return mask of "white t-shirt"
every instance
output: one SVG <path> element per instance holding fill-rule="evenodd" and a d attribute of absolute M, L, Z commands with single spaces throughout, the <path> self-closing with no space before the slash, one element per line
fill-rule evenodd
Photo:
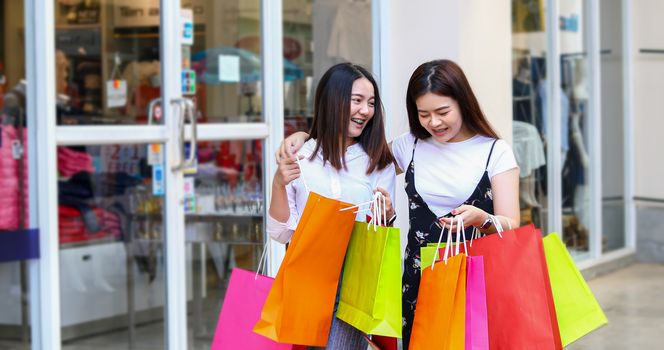
<path fill-rule="evenodd" d="M 415 179 L 415 188 L 419 194 L 436 216 L 443 216 L 462 204 L 470 197 L 483 176 L 494 138 L 477 135 L 463 141 L 442 143 L 430 138 L 423 140 L 418 140 L 414 157 Z M 493 150 L 487 170 L 490 178 L 501 173 L 518 167 L 513 153 L 509 145 L 503 140 L 498 140 Z M 392 143 L 392 149 L 398 165 L 405 173 L 413 157 L 414 136 L 408 132 L 397 137 Z"/>
<path fill-rule="evenodd" d="M 300 178 L 293 181 L 286 186 L 290 215 L 287 223 L 282 223 L 274 219 L 268 214 L 266 229 L 270 236 L 281 243 L 285 243 L 290 240 L 296 228 L 307 201 L 308 193 L 303 182 L 304 180 L 310 190 L 328 198 L 335 199 L 349 203 L 358 204 L 371 201 L 373 197 L 373 192 L 376 187 L 380 187 L 388 191 L 392 200 L 394 200 L 395 182 L 395 168 L 392 163 L 384 169 L 375 171 L 369 174 L 365 173 L 369 164 L 369 157 L 360 144 L 354 144 L 347 148 L 345 158 L 347 169 L 336 170 L 328 161 L 323 166 L 323 159 L 322 150 L 319 150 L 317 156 L 312 160 L 308 160 L 316 146 L 315 140 L 308 140 L 297 153 L 306 157 L 300 161 L 301 173 Z M 367 212 L 358 212 L 357 221 L 365 221 Z"/>

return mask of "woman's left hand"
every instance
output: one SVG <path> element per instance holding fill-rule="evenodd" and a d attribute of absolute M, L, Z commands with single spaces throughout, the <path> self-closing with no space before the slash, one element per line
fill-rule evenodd
<path fill-rule="evenodd" d="M 385 189 L 378 187 L 374 190 L 374 193 L 379 192 L 382 194 L 385 199 L 385 203 L 386 213 L 385 221 L 389 220 L 393 217 L 395 212 L 393 206 L 390 196 L 390 195 Z M 373 207 L 372 210 L 373 212 Z"/>
<path fill-rule="evenodd" d="M 463 221 L 465 227 L 469 227 L 474 226 L 479 228 L 484 222 L 487 219 L 488 215 L 485 211 L 477 207 L 470 205 L 463 205 L 451 211 L 451 214 L 457 217 L 461 217 Z M 452 225 L 452 217 L 444 217 L 443 218 L 439 218 L 439 222 L 450 228 L 449 232 L 455 232 L 457 225 L 457 219 L 454 220 L 454 225 Z"/>

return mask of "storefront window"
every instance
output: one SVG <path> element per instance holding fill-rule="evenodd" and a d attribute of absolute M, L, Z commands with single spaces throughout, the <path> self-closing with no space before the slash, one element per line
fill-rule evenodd
<path fill-rule="evenodd" d="M 187 270 L 190 295 L 188 330 L 191 348 L 210 348 L 221 308 L 233 267 L 255 272 L 260 262 L 265 236 L 263 231 L 264 211 L 263 169 L 263 142 L 259 140 L 242 141 L 198 142 L 199 165 L 197 174 L 185 177 L 185 186 L 191 185 L 193 190 L 185 206 L 186 216 L 186 240 L 188 245 Z"/>
<path fill-rule="evenodd" d="M 0 198 L 0 348 L 30 348 L 29 275 L 27 257 L 16 250 L 21 248 L 28 238 L 29 224 L 28 148 L 29 126 L 27 113 L 25 41 L 24 1 L 5 0 L 0 2 L 0 175 L 2 194 Z M 22 241 L 9 244 L 6 240 L 16 236 Z"/>
<path fill-rule="evenodd" d="M 296 131 L 307 131 L 311 125 L 313 114 L 313 101 L 317 83 L 327 69 L 337 63 L 348 62 L 360 65 L 372 72 L 372 2 L 368 0 L 356 1 L 336 0 L 332 1 L 310 0 L 283 0 L 284 95 L 285 134 L 288 135 Z"/>
<path fill-rule="evenodd" d="M 623 88 L 622 23 L 621 0 L 604 0 L 599 2 L 600 8 L 601 72 L 601 83 L 602 167 L 602 209 L 603 213 L 602 230 L 602 252 L 616 250 L 625 247 L 625 220 L 624 161 L 624 137 Z"/>
<path fill-rule="evenodd" d="M 512 68 L 513 78 L 512 82 L 513 100 L 513 147 L 520 170 L 519 179 L 521 216 L 521 224 L 534 224 L 545 229 L 548 227 L 547 209 L 548 203 L 547 171 L 548 161 L 545 148 L 547 144 L 547 130 L 552 121 L 549 115 L 548 106 L 551 102 L 547 86 L 546 58 L 547 46 L 544 0 L 512 0 Z"/>
<path fill-rule="evenodd" d="M 591 235 L 591 202 L 590 198 L 591 186 L 590 166 L 593 155 L 590 151 L 590 127 L 591 123 L 590 104 L 591 94 L 590 90 L 588 44 L 585 39 L 589 29 L 583 0 L 565 0 L 559 2 L 560 22 L 561 106 L 561 118 L 557 121 L 560 125 L 561 135 L 560 143 L 561 147 L 562 214 L 563 240 L 572 254 L 581 260 L 590 249 Z"/>
<path fill-rule="evenodd" d="M 97 0 L 73 1 L 55 0 L 55 34 L 57 63 L 56 70 L 56 87 L 58 95 L 58 125 L 148 124 L 150 103 L 161 96 L 160 9 L 159 0 Z M 184 46 L 182 53 L 184 73 L 192 84 L 183 84 L 183 94 L 195 99 L 197 106 L 199 123 L 258 122 L 263 120 L 260 92 L 261 77 L 260 26 L 259 1 L 222 1 L 192 0 L 183 2 L 183 8 L 193 20 L 193 41 Z M 158 111 L 151 123 L 161 123 Z"/>
<path fill-rule="evenodd" d="M 182 2 L 183 11 L 190 13 L 193 18 L 193 42 L 183 46 L 183 67 L 196 75 L 196 87 L 194 93 L 184 93 L 196 100 L 199 123 L 252 122 L 263 122 L 261 97 L 262 69 L 260 19 L 260 0 L 254 0 L 191 0 Z"/>
<path fill-rule="evenodd" d="M 57 148 L 58 168 L 58 234 L 60 245 L 62 334 L 63 344 L 78 346 L 100 344 L 127 349 L 141 344 L 155 344 L 163 342 L 165 306 L 165 268 L 163 242 L 163 179 L 148 163 L 148 145 L 61 146 Z"/>

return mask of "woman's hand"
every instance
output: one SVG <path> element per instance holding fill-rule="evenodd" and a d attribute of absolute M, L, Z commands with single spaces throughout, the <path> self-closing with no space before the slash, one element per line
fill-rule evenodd
<path fill-rule="evenodd" d="M 307 140 L 310 135 L 304 132 L 295 132 L 282 141 L 281 145 L 277 151 L 276 156 L 277 162 L 279 163 L 281 159 L 286 159 L 293 158 L 297 152 Z"/>
<path fill-rule="evenodd" d="M 374 190 L 374 193 L 379 192 L 382 194 L 385 199 L 385 208 L 386 214 L 384 219 L 386 225 L 388 220 L 389 220 L 393 217 L 395 213 L 392 202 L 390 196 L 390 195 L 385 189 L 378 187 Z M 374 211 L 372 205 L 372 212 Z M 382 212 L 378 214 L 382 215 Z M 381 200 L 381 205 L 382 203 L 382 198 Z"/>
<path fill-rule="evenodd" d="M 457 218 L 460 217 L 463 219 L 464 227 L 469 227 L 474 226 L 479 228 L 485 221 L 488 217 L 489 214 L 483 210 L 477 207 L 470 205 L 461 205 L 461 206 L 451 211 L 451 214 L 455 216 L 454 220 L 451 218 L 443 217 L 445 218 L 439 218 L 439 222 L 450 228 L 448 232 L 456 232 L 457 226 Z M 452 219 L 455 222 L 452 226 Z"/>
<path fill-rule="evenodd" d="M 278 186 L 284 187 L 294 180 L 300 177 L 300 169 L 294 156 L 290 157 L 284 158 L 278 162 L 278 168 L 274 178 L 274 184 Z M 305 157 L 300 155 L 299 160 Z"/>

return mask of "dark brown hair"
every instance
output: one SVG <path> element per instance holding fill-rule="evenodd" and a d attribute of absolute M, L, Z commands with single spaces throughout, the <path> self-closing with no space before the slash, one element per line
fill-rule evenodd
<path fill-rule="evenodd" d="M 417 138 L 425 139 L 432 135 L 420 124 L 416 100 L 423 95 L 430 92 L 435 94 L 452 98 L 456 101 L 460 109 L 463 125 L 474 133 L 493 138 L 499 138 L 484 115 L 465 75 L 460 67 L 451 60 L 434 60 L 422 64 L 414 71 L 410 79 L 407 90 L 406 103 L 411 134 Z"/>
<path fill-rule="evenodd" d="M 383 110 L 377 83 L 369 72 L 361 66 L 348 63 L 340 63 L 330 68 L 322 77 L 317 86 L 314 103 L 314 118 L 309 137 L 316 140 L 316 146 L 311 157 L 312 160 L 321 148 L 324 162 L 329 162 L 336 169 L 346 168 L 345 157 L 345 144 L 348 137 L 348 129 L 350 121 L 350 111 L 352 88 L 353 84 L 357 79 L 366 78 L 372 84 L 374 91 L 374 115 L 368 122 L 361 134 L 356 140 L 368 155 L 370 159 L 367 174 L 377 169 L 381 170 L 393 163 L 394 159 L 385 138 Z"/>

